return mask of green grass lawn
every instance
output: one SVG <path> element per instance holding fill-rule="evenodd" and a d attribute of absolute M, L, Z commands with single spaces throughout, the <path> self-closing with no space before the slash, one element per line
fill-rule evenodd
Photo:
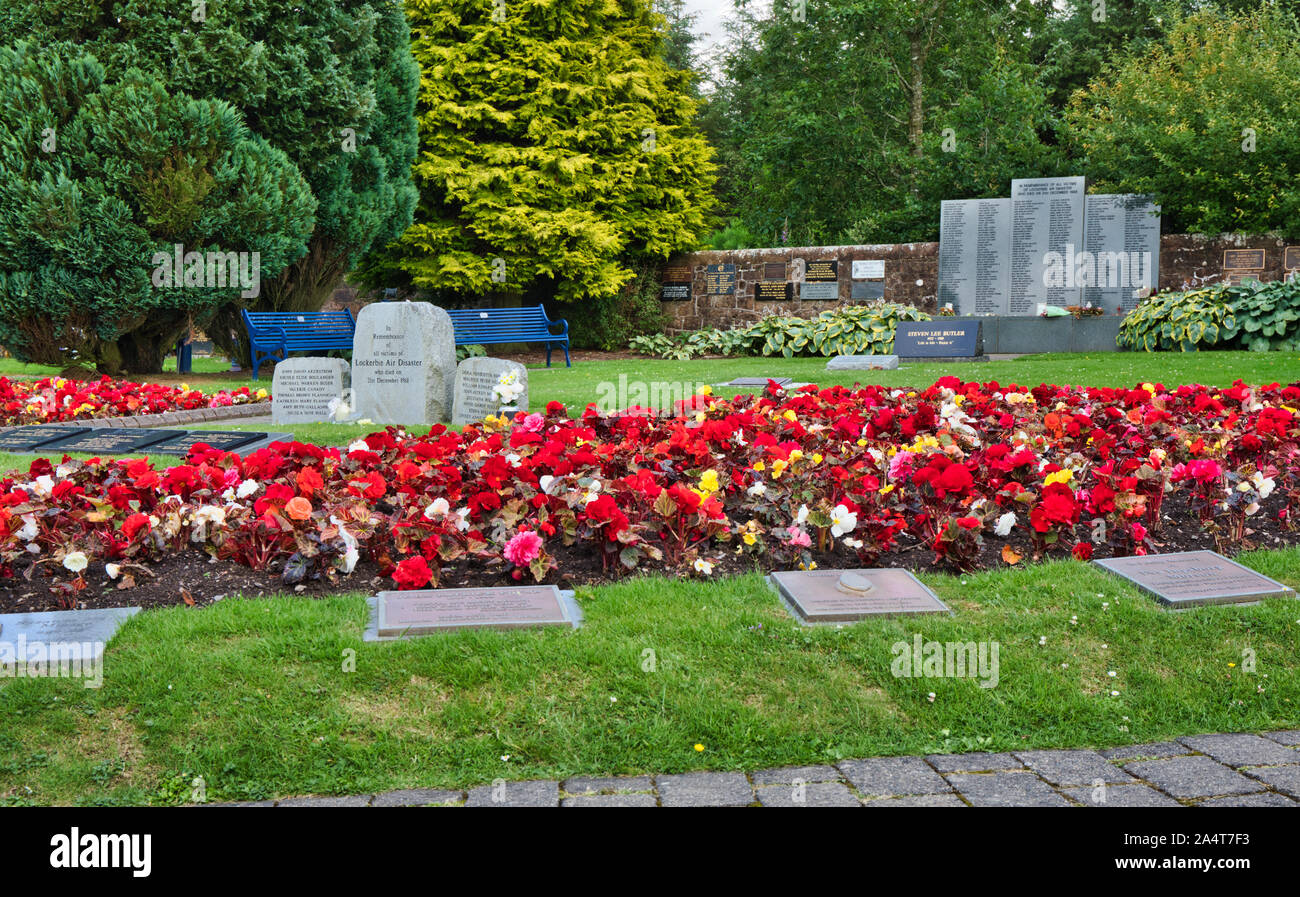
<path fill-rule="evenodd" d="M 648 578 L 584 590 L 578 594 L 588 622 L 578 631 L 461 632 L 399 643 L 364 644 L 365 597 L 228 599 L 208 608 L 148 611 L 127 623 L 108 651 L 102 690 L 63 680 L 0 679 L 0 803 L 178 802 L 200 774 L 214 800 L 486 783 L 494 779 L 766 767 L 887 754 L 1127 744 L 1204 732 L 1292 728 L 1300 724 L 1300 601 L 1272 600 L 1254 607 L 1216 607 L 1174 614 L 1093 567 L 1069 561 L 962 577 L 920 574 L 956 612 L 954 616 L 871 621 L 834 630 L 796 626 L 756 574 L 709 583 Z M 576 412 L 621 375 L 647 381 L 716 383 L 737 376 L 769 375 L 848 385 L 855 380 L 921 387 L 948 373 L 979 380 L 1105 384 L 1300 380 L 1300 358 L 1280 353 L 1038 356 L 968 367 L 933 365 L 825 376 L 824 359 L 600 362 L 530 370 L 533 408 L 557 398 Z M 926 640 L 999 643 L 998 686 L 982 689 L 975 679 L 895 678 L 891 646 L 917 634 Z M 1300 586 L 1300 549 L 1246 554 L 1242 561 L 1293 586 Z M 369 428 L 322 424 L 295 428 L 299 439 L 343 445 Z M 3 467 L 27 467 L 32 456 L 0 456 Z M 1256 655 L 1255 673 L 1241 669 L 1247 648 Z"/>
<path fill-rule="evenodd" d="M 203 776 L 210 800 L 478 784 L 496 779 L 766 767 L 891 754 L 1129 744 L 1203 732 L 1291 728 L 1300 723 L 1300 602 L 1286 600 L 1174 613 L 1089 565 L 1067 561 L 964 577 L 922 575 L 956 613 L 952 616 L 875 620 L 841 628 L 804 629 L 795 625 L 757 574 L 709 584 L 650 578 L 581 591 L 586 624 L 576 631 L 459 632 L 403 642 L 363 643 L 364 598 L 226 600 L 200 611 L 181 608 L 143 613 L 125 625 L 108 651 L 101 690 L 64 680 L 12 680 L 0 687 L 0 800 L 16 803 L 172 802 L 183 799 L 194 776 Z M 895 678 L 892 645 L 923 640 L 999 643 L 998 682 L 990 689 L 971 678 Z M 1300 587 L 1300 550 L 1243 555 L 1244 563 Z M 1241 671 L 1245 650 L 1256 653 L 1255 672 Z"/>

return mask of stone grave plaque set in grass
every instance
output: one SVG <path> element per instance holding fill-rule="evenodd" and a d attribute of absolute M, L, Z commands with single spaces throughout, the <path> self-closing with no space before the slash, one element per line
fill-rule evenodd
<path fill-rule="evenodd" d="M 38 425 L 13 428 L 0 434 L 0 451 L 19 453 L 31 452 L 44 445 L 56 442 L 61 439 L 81 433 L 84 428 L 73 425 Z"/>
<path fill-rule="evenodd" d="M 80 662 L 100 660 L 105 646 L 125 621 L 139 612 L 139 607 L 118 607 L 67 611 L 35 612 L 0 615 L 0 668 L 9 667 L 11 676 L 16 673 L 16 666 L 42 659 L 60 660 L 64 658 Z"/>
<path fill-rule="evenodd" d="M 330 402 L 346 400 L 351 383 L 351 364 L 343 359 L 324 357 L 293 357 L 277 363 L 274 372 L 271 410 L 273 424 L 287 424 L 321 422 L 335 420 Z"/>
<path fill-rule="evenodd" d="M 894 350 L 902 363 L 929 362 L 985 362 L 989 360 L 984 351 L 981 322 L 975 321 L 946 321 L 940 319 L 926 322 L 899 322 L 895 329 Z"/>
<path fill-rule="evenodd" d="M 1212 551 L 1203 550 L 1153 555 L 1100 559 L 1093 561 L 1099 566 L 1122 577 L 1153 596 L 1162 604 L 1176 609 L 1208 605 L 1254 603 L 1264 598 L 1275 597 L 1296 598 L 1295 590 Z"/>
<path fill-rule="evenodd" d="M 803 625 L 839 625 L 879 616 L 908 616 L 951 612 L 943 602 L 908 570 L 891 568 L 845 570 L 781 571 L 770 573 L 768 580 L 794 618 Z"/>
<path fill-rule="evenodd" d="M 479 422 L 489 415 L 495 416 L 502 406 L 496 389 L 503 375 L 513 374 L 515 384 L 522 390 L 511 405 L 516 411 L 528 411 L 528 372 L 523 365 L 509 360 L 487 357 L 466 358 L 456 368 L 453 393 L 452 424 L 460 426 Z"/>
<path fill-rule="evenodd" d="M 583 619 L 572 592 L 562 591 L 552 585 L 398 591 L 383 591 L 370 600 L 370 621 L 363 637 L 365 641 L 384 641 L 428 635 L 439 632 L 463 629 L 495 629 L 502 630 L 551 626 L 577 627 Z"/>

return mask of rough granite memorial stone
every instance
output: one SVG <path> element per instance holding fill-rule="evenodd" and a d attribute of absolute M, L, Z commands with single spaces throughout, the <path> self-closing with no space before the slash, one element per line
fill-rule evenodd
<path fill-rule="evenodd" d="M 573 628 L 581 623 L 582 615 L 571 592 L 562 591 L 553 585 L 399 591 L 383 591 L 371 600 L 371 619 L 363 638 L 368 641 L 382 641 L 427 635 L 443 631 L 463 629 L 514 629 L 547 626 L 565 626 Z"/>
<path fill-rule="evenodd" d="M 1162 604 L 1176 608 L 1218 604 L 1254 603 L 1263 598 L 1274 597 L 1296 598 L 1295 590 L 1212 551 L 1202 550 L 1142 556 L 1097 559 L 1094 563 L 1128 580 L 1155 597 Z"/>
<path fill-rule="evenodd" d="M 899 355 L 882 355 L 841 355 L 833 357 L 827 362 L 826 370 L 830 371 L 843 370 L 896 370 L 899 366 Z"/>
<path fill-rule="evenodd" d="M 522 390 L 513 404 L 521 411 L 528 411 L 528 376 L 526 368 L 521 364 L 509 360 L 486 357 L 465 358 L 457 367 L 454 384 L 452 423 L 459 426 L 479 422 L 489 415 L 496 415 L 501 406 L 500 398 L 494 391 L 504 374 L 514 373 L 515 382 Z"/>
<path fill-rule="evenodd" d="M 424 302 L 379 302 L 365 306 L 357 316 L 352 363 L 352 381 L 358 417 L 380 424 L 431 424 L 450 419 L 456 366 L 453 323 L 445 310 Z"/>
<path fill-rule="evenodd" d="M 333 421 L 329 406 L 331 400 L 343 398 L 351 383 L 351 365 L 344 359 L 321 357 L 292 357 L 276 364 L 274 371 L 271 411 L 273 424 L 288 424 Z"/>
<path fill-rule="evenodd" d="M 895 568 L 880 569 L 781 571 L 770 574 L 769 582 L 797 621 L 804 625 L 843 624 L 877 616 L 906 616 L 951 612 L 941 600 L 909 571 Z"/>

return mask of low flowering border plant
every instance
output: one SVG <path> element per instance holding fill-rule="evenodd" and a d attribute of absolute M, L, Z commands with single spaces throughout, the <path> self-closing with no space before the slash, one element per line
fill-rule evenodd
<path fill-rule="evenodd" d="M 1225 545 L 1248 546 L 1251 520 L 1289 524 L 1289 503 L 1300 491 L 1300 385 L 1099 388 L 966 382 L 949 376 L 922 390 L 807 386 L 789 393 L 773 382 L 760 395 L 695 395 L 661 412 L 603 413 L 592 404 L 575 420 L 555 401 L 540 411 L 493 417 L 457 433 L 439 425 L 420 435 L 389 427 L 341 449 L 284 441 L 242 456 L 198 445 L 183 463 L 159 468 L 144 460 L 35 461 L 26 472 L 0 481 L 0 577 L 41 577 L 72 597 L 88 577 L 103 576 L 125 588 L 147 576 L 149 565 L 187 548 L 278 575 L 285 584 L 343 581 L 363 563 L 401 588 L 436 587 L 454 573 L 457 582 L 609 580 L 641 569 L 702 578 L 745 569 L 932 563 L 955 571 L 1051 556 L 1080 558 L 1158 552 L 1171 532 L 1190 523 Z"/>
<path fill-rule="evenodd" d="M 183 384 L 178 387 L 116 380 L 105 376 L 97 381 L 80 381 L 61 378 L 46 378 L 34 381 L 11 380 L 0 376 L 0 426 L 16 426 L 108 417 L 118 417 L 266 402 L 270 401 L 270 393 L 264 389 L 254 391 L 247 387 L 207 394 Z"/>

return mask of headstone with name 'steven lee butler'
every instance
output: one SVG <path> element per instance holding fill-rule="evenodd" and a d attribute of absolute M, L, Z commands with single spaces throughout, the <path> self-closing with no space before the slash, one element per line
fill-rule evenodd
<path fill-rule="evenodd" d="M 452 423 L 459 426 L 478 422 L 490 415 L 496 416 L 502 405 L 501 398 L 496 389 L 503 375 L 514 374 L 514 385 L 519 389 L 513 404 L 518 411 L 528 411 L 528 377 L 526 368 L 522 364 L 504 359 L 485 357 L 466 358 L 457 366 L 454 388 Z"/>
<path fill-rule="evenodd" d="M 1151 555 L 1097 559 L 1094 563 L 1128 580 L 1155 597 L 1162 604 L 1175 608 L 1217 604 L 1252 603 L 1268 597 L 1296 598 L 1295 590 L 1212 551 L 1202 550 Z"/>
<path fill-rule="evenodd" d="M 459 629 L 513 629 L 552 626 L 577 627 L 583 618 L 571 592 L 565 592 L 551 585 L 489 588 L 467 588 L 380 592 L 371 602 L 371 620 L 362 638 L 368 642 L 406 638 Z"/>
<path fill-rule="evenodd" d="M 426 302 L 380 302 L 365 306 L 357 316 L 352 363 L 352 381 L 358 417 L 382 424 L 429 424 L 449 420 L 453 398 L 452 393 L 456 367 L 453 323 L 446 311 Z"/>
<path fill-rule="evenodd" d="M 879 616 L 907 616 L 951 612 L 933 592 L 906 569 L 889 568 L 883 569 L 780 571 L 769 574 L 769 582 L 798 622 L 804 625 L 844 624 Z"/>
<path fill-rule="evenodd" d="M 984 353 L 981 321 L 947 321 L 941 318 L 926 322 L 900 322 L 895 326 L 894 353 L 904 362 L 960 361 L 965 362 L 989 360 Z"/>
<path fill-rule="evenodd" d="M 333 417 L 329 408 L 331 400 L 343 399 L 351 381 L 351 365 L 344 359 L 321 357 L 292 357 L 276 364 L 273 378 L 271 411 L 273 424 L 286 424 L 331 421 Z"/>

